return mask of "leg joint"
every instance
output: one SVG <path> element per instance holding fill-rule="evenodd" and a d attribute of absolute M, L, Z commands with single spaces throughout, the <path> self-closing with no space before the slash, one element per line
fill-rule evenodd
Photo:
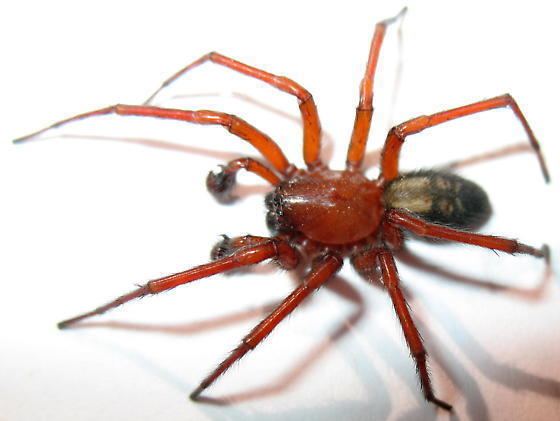
<path fill-rule="evenodd" d="M 282 269 L 289 270 L 294 269 L 298 264 L 300 259 L 298 254 L 296 251 L 289 243 L 282 239 L 276 238 L 272 238 L 272 244 L 274 245 L 276 253 L 276 257 L 275 261 L 279 264 Z"/>

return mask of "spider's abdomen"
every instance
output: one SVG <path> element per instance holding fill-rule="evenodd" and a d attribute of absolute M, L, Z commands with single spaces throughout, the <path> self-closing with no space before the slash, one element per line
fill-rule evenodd
<path fill-rule="evenodd" d="M 491 214 L 491 206 L 487 195 L 482 188 L 473 182 L 451 173 L 426 170 L 404 174 L 392 181 L 386 186 L 383 197 L 386 208 L 396 208 L 405 209 L 416 214 L 426 220 L 431 222 L 450 226 L 461 229 L 474 230 L 483 225 L 488 219 Z"/>
<path fill-rule="evenodd" d="M 321 243 L 341 245 L 356 242 L 374 233 L 378 227 L 383 213 L 381 190 L 376 184 L 357 172 L 323 170 L 312 173 L 302 172 L 282 183 L 265 199 L 268 210 L 267 222 L 272 231 L 300 232 L 310 239 Z"/>

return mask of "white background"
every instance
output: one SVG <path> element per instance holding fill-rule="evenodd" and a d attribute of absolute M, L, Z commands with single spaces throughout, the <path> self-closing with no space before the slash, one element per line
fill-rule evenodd
<path fill-rule="evenodd" d="M 442 269 L 435 273 L 400 263 L 400 272 L 428 350 L 436 394 L 456 407 L 453 416 L 424 403 L 406 346 L 386 293 L 362 281 L 347 264 L 336 278 L 285 321 L 257 350 L 249 354 L 207 392 L 207 396 L 233 399 L 229 405 L 194 404 L 187 394 L 293 286 L 298 278 L 264 265 L 252 274 L 216 277 L 133 303 L 91 321 L 96 327 L 60 332 L 55 322 L 92 308 L 132 289 L 133 285 L 204 262 L 219 233 L 267 235 L 263 195 L 270 189 L 252 176 L 240 175 L 242 200 L 232 206 L 220 206 L 205 192 L 204 179 L 213 166 L 255 151 L 222 129 L 129 118 L 97 118 L 48 133 L 49 139 L 16 146 L 9 141 L 62 118 L 115 103 L 141 103 L 170 74 L 212 49 L 298 81 L 315 95 L 326 136 L 324 157 L 341 169 L 354 117 L 358 88 L 375 22 L 399 12 L 399 2 L 339 2 L 317 6 L 307 2 L 107 2 L 52 2 L 18 1 L 0 5 L 1 66 L 0 71 L 0 326 L 0 420 L 133 420 L 438 419 L 552 419 L 560 415 L 560 291 L 557 277 L 544 277 L 542 261 L 460 246 L 436 246 L 411 241 L 413 250 Z M 394 82 L 399 53 L 396 27 L 389 30 L 378 75 L 370 150 L 378 148 L 392 123 L 511 91 L 518 100 L 546 152 L 553 183 L 544 187 L 534 155 L 526 153 L 466 168 L 460 172 L 485 186 L 496 213 L 483 232 L 515 237 L 532 245 L 551 244 L 554 267 L 558 265 L 559 164 L 558 129 L 558 14 L 546 2 L 513 7 L 509 2 L 427 2 L 411 2 L 403 27 L 403 78 Z M 296 99 L 210 64 L 194 71 L 158 97 L 157 105 L 190 109 L 209 108 L 238 114 L 275 138 L 291 160 L 301 166 L 301 132 Z M 403 151 L 403 168 L 428 167 L 525 141 L 525 134 L 507 109 L 466 119 L 411 137 Z"/>

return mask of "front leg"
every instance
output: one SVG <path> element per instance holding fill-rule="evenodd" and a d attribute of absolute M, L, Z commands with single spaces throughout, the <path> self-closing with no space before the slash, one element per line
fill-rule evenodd
<path fill-rule="evenodd" d="M 32 139 L 52 129 L 61 127 L 70 123 L 93 117 L 108 115 L 147 117 L 179 121 L 208 126 L 217 125 L 223 127 L 232 134 L 252 145 L 280 174 L 288 176 L 294 171 L 294 166 L 290 164 L 276 142 L 267 135 L 237 116 L 221 112 L 206 110 L 186 110 L 163 108 L 151 106 L 144 106 L 119 104 L 88 112 L 64 119 L 34 133 L 15 139 L 13 143 L 21 143 Z"/>

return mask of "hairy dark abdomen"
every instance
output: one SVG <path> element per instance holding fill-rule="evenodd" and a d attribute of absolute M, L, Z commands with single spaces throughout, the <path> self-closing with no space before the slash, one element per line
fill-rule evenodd
<path fill-rule="evenodd" d="M 385 207 L 390 208 L 400 208 L 408 210 L 431 222 L 468 230 L 476 230 L 486 222 L 491 214 L 491 206 L 487 195 L 483 189 L 473 182 L 451 173 L 425 170 L 410 173 L 406 173 L 391 182 L 386 186 L 384 194 Z"/>

